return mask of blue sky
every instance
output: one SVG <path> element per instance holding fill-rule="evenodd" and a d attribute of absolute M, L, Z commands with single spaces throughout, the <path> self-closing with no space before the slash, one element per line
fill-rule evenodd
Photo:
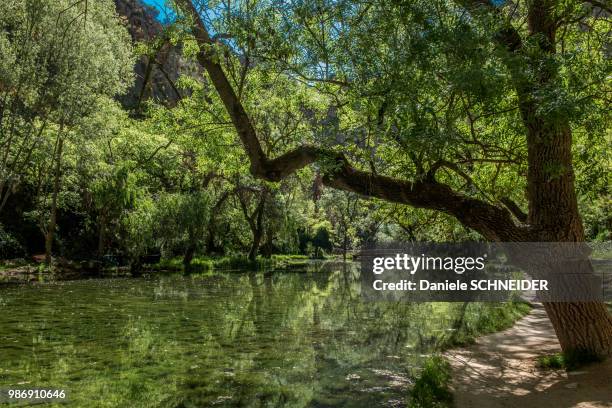
<path fill-rule="evenodd" d="M 140 0 L 145 4 L 152 6 L 158 10 L 159 10 L 158 20 L 163 23 L 165 23 L 174 19 L 174 14 L 171 8 L 167 4 L 166 0 Z M 504 4 L 506 0 L 491 0 L 494 5 L 500 6 Z"/>
<path fill-rule="evenodd" d="M 158 20 L 162 22 L 167 22 L 168 19 L 172 19 L 173 13 L 171 8 L 167 6 L 166 1 L 164 0 L 140 0 L 145 4 L 152 6 L 158 10 L 159 10 Z"/>

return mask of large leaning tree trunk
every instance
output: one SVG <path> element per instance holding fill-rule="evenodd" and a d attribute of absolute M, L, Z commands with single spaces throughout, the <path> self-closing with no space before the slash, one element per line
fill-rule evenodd
<path fill-rule="evenodd" d="M 330 187 L 415 207 L 441 211 L 453 216 L 465 226 L 478 232 L 487 240 L 501 242 L 584 242 L 584 232 L 577 206 L 571 155 L 572 137 L 569 122 L 553 121 L 540 113 L 532 95 L 555 79 L 555 74 L 537 61 L 530 62 L 531 66 L 517 66 L 517 58 L 522 52 L 522 39 L 518 31 L 506 23 L 500 22 L 501 29 L 493 40 L 505 49 L 508 68 L 512 72 L 528 144 L 528 190 L 529 212 L 526 224 L 518 221 L 522 216 L 511 207 L 466 196 L 437 181 L 434 171 L 446 164 L 434 165 L 426 177 L 413 181 L 400 180 L 360 170 L 352 166 L 344 155 L 320 147 L 304 145 L 273 159 L 264 154 L 251 121 L 214 54 L 214 46 L 206 27 L 190 0 L 177 0 L 178 6 L 194 20 L 193 33 L 200 46 L 198 60 L 206 70 L 230 117 L 250 160 L 250 172 L 256 177 L 270 181 L 279 181 L 298 170 L 315 162 L 325 160 L 336 160 L 335 169 L 323 177 L 323 183 Z M 608 357 L 612 351 L 612 319 L 603 302 L 545 303 L 546 310 L 565 353 L 601 357 Z M 554 2 L 550 0 L 532 0 L 529 4 L 529 34 L 541 39 L 539 46 L 543 55 L 554 53 L 556 25 L 553 18 Z M 462 0 L 457 1 L 478 19 L 480 15 L 496 16 L 495 6 L 487 0 Z M 539 72 L 536 79 L 523 77 L 522 72 L 529 70 Z M 553 178 L 549 172 L 551 168 L 560 170 Z"/>
<path fill-rule="evenodd" d="M 508 24 L 496 35 L 496 40 L 506 51 L 507 64 L 512 75 L 518 99 L 519 107 L 526 133 L 528 156 L 527 193 L 529 206 L 527 223 L 532 231 L 528 240 L 542 242 L 585 242 L 584 230 L 578 209 L 572 160 L 572 131 L 567 118 L 551 118 L 541 113 L 535 95 L 538 90 L 554 84 L 558 75 L 556 68 L 541 62 L 556 53 L 556 30 L 559 24 L 554 14 L 556 0 L 536 0 L 529 3 L 528 24 L 529 35 L 537 39 L 538 50 L 543 59 L 526 59 L 529 63 L 517 64 L 516 58 L 522 55 L 523 40 L 516 29 Z M 564 352 L 573 355 L 588 357 L 606 356 L 612 353 L 612 317 L 603 302 L 551 302 L 544 305 Z M 487 12 L 477 0 L 469 0 L 463 4 L 475 14 Z M 525 71 L 536 74 L 527 78 Z"/>

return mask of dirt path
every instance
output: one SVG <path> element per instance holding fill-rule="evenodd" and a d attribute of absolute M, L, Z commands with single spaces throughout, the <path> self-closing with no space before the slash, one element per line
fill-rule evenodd
<path fill-rule="evenodd" d="M 567 373 L 563 371 L 541 371 L 535 366 L 536 356 L 559 352 L 560 348 L 551 325 L 542 306 L 537 304 L 530 314 L 520 320 L 508 330 L 479 338 L 475 344 L 466 348 L 451 350 L 446 354 L 453 368 L 453 384 L 456 408 L 548 408 L 567 408 L 572 407 L 589 408 L 612 407 L 612 361 L 587 367 L 578 371 Z"/>

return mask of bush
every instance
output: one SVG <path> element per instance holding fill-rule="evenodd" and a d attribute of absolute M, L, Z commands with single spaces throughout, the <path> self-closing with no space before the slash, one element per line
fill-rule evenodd
<path fill-rule="evenodd" d="M 451 374 L 451 368 L 449 363 L 443 358 L 439 356 L 434 356 L 427 360 L 420 375 L 416 380 L 412 390 L 409 405 L 410 408 L 446 408 L 452 406 L 453 398 L 450 388 Z"/>
<path fill-rule="evenodd" d="M 0 223 L 0 259 L 9 259 L 23 257 L 25 256 L 25 251 L 24 247 L 20 244 L 16 238 L 8 232 L 4 230 L 3 226 Z"/>
<path fill-rule="evenodd" d="M 565 369 L 566 365 L 564 357 L 560 352 L 555 354 L 542 356 L 538 357 L 536 365 L 539 368 L 546 370 L 550 370 Z"/>
<path fill-rule="evenodd" d="M 536 366 L 541 369 L 546 370 L 564 370 L 571 371 L 581 367 L 590 363 L 598 362 L 602 361 L 601 357 L 588 352 L 574 351 L 575 352 L 563 353 L 559 353 L 541 356 L 537 358 Z"/>

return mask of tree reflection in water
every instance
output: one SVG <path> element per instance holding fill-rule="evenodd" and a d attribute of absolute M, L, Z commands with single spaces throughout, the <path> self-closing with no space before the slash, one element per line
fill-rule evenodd
<path fill-rule="evenodd" d="M 141 279 L 92 280 L 39 285 L 0 288 L 3 310 L 0 319 L 0 388 L 28 381 L 30 386 L 60 386 L 67 390 L 73 406 L 191 407 L 202 406 L 332 406 L 397 405 L 406 399 L 411 379 L 426 356 L 455 334 L 466 321 L 478 318 L 478 307 L 470 314 L 467 304 L 364 302 L 361 298 L 358 266 L 353 264 L 317 263 L 298 271 L 237 272 Z"/>

